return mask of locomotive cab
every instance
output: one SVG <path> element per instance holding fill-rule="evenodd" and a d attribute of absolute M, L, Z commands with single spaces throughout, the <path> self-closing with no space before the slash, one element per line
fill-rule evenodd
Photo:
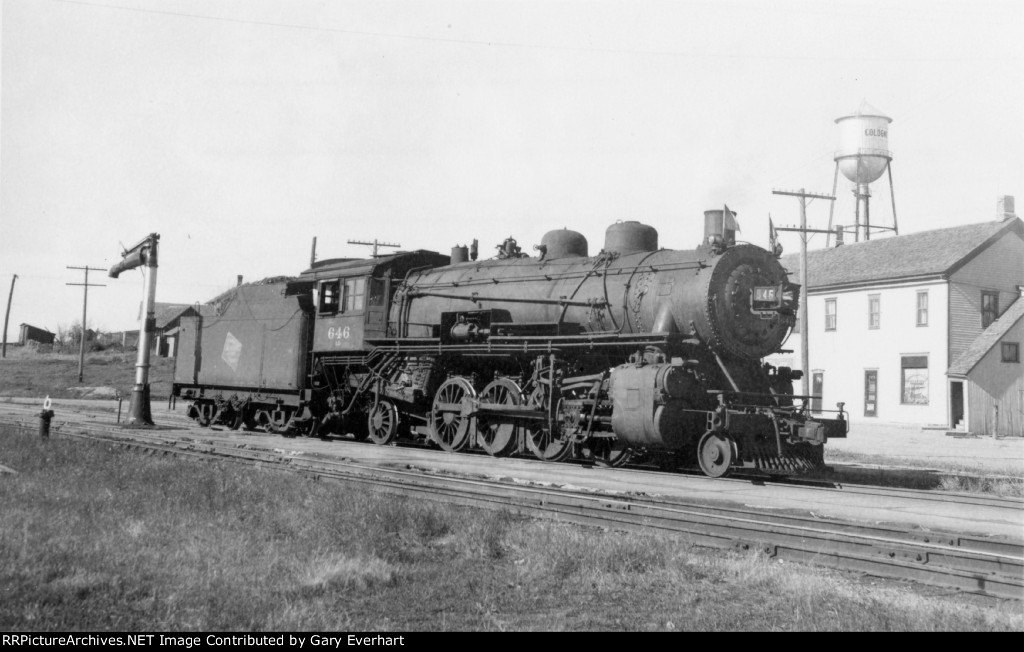
<path fill-rule="evenodd" d="M 363 276 L 322 280 L 318 283 L 316 300 L 317 308 L 317 325 L 314 343 L 314 350 L 357 350 L 363 347 L 367 278 Z"/>
<path fill-rule="evenodd" d="M 313 354 L 337 352 L 362 352 L 373 347 L 366 341 L 394 337 L 394 325 L 388 323 L 389 310 L 397 284 L 410 270 L 436 267 L 448 264 L 450 258 L 431 251 L 422 251 L 404 252 L 366 260 L 340 259 L 318 262 L 300 278 L 314 282 L 314 303 L 316 307 L 316 321 L 313 340 Z"/>

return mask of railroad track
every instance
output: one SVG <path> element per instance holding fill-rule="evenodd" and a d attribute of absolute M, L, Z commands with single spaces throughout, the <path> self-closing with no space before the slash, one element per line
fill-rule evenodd
<path fill-rule="evenodd" d="M 637 532 L 673 535 L 704 546 L 760 551 L 767 556 L 851 570 L 882 577 L 898 578 L 1000 598 L 1024 599 L 1024 540 L 1011 540 L 818 518 L 813 516 L 772 513 L 736 505 L 710 505 L 662 497 L 610 495 L 600 492 L 521 484 L 491 479 L 453 477 L 416 469 L 398 469 L 336 459 L 314 459 L 273 450 L 244 447 L 231 443 L 206 441 L 177 433 L 143 430 L 112 429 L 109 424 L 63 422 L 53 434 L 133 448 L 143 452 L 249 464 L 326 481 L 339 482 L 381 493 L 404 495 L 490 509 L 500 509 L 587 525 Z M 1020 509 L 1020 500 L 944 493 L 945 499 L 984 500 L 986 506 L 999 505 L 1007 509 Z M 34 432 L 32 421 L 0 415 L 0 422 L 15 423 Z"/>
<path fill-rule="evenodd" d="M 910 499 L 946 505 L 954 504 L 1017 509 L 1024 511 L 1024 499 L 986 494 L 942 491 L 848 483 L 839 480 L 742 474 L 721 478 L 710 478 L 700 472 L 662 471 L 649 467 L 633 467 L 656 477 L 669 478 L 682 475 L 694 481 L 715 485 L 749 486 L 753 483 L 758 485 L 815 489 L 824 492 L 823 496 L 841 494 L 890 499 Z M 245 438 L 248 434 L 240 431 L 235 433 L 224 427 L 202 428 L 180 411 L 168 411 L 159 415 L 162 426 L 178 430 L 187 430 L 190 437 L 234 436 Z M 56 432 L 65 425 L 97 423 L 97 419 L 115 414 L 117 409 L 110 407 L 96 409 L 91 406 L 64 409 L 61 418 L 54 418 L 53 427 Z M 35 427 L 40 407 L 21 403 L 0 403 L 0 422 L 12 419 L 24 425 Z M 375 446 L 369 442 L 354 442 L 350 439 L 336 438 L 337 443 L 366 446 Z M 405 445 L 408 449 L 437 451 L 436 447 L 425 445 Z M 492 459 L 485 452 L 462 452 L 483 459 Z M 528 457 L 523 459 L 547 467 L 551 465 Z M 281 437 L 282 446 L 295 439 Z M 606 473 L 616 473 L 617 469 L 606 469 Z M 115 425 L 105 424 L 106 429 Z"/>

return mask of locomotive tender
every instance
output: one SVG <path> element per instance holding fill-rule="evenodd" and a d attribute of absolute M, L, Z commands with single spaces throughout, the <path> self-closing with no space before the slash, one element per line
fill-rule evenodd
<path fill-rule="evenodd" d="M 182 319 L 172 395 L 192 401 L 188 412 L 196 421 L 319 437 L 348 434 L 384 445 L 409 437 L 425 440 L 451 452 L 475 447 L 495 456 L 529 453 L 542 460 L 559 461 L 573 457 L 615 467 L 644 454 L 673 467 L 698 464 L 707 475 L 718 477 L 740 467 L 775 473 L 797 473 L 822 465 L 825 441 L 846 436 L 847 424 L 841 403 L 834 419 L 810 415 L 808 396 L 793 396 L 793 382 L 802 372 L 763 364 L 763 357 L 779 351 L 795 322 L 798 286 L 790 284 L 776 252 L 736 242 L 734 215 L 728 209 L 705 212 L 705 238 L 695 250 L 659 250 L 655 229 L 632 221 L 609 226 L 604 249 L 590 257 L 584 236 L 564 229 L 547 233 L 531 258 L 509 237 L 491 260 L 478 260 L 463 247 L 454 247 L 451 257 L 421 250 L 371 258 L 322 260 L 294 279 L 236 288 L 208 315 Z"/>

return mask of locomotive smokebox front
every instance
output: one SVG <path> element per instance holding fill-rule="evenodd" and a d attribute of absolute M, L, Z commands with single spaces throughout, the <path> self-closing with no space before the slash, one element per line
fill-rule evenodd
<path fill-rule="evenodd" d="M 778 260 L 767 251 L 752 245 L 730 246 L 719 254 L 709 250 L 705 265 L 690 282 L 683 283 L 673 298 L 676 326 L 683 332 L 696 332 L 700 339 L 717 352 L 748 360 L 758 360 L 778 350 L 795 322 L 796 296 L 795 286 L 789 283 L 787 273 Z"/>

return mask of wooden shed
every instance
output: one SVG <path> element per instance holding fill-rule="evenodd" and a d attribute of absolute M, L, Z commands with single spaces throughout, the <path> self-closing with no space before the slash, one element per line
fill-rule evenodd
<path fill-rule="evenodd" d="M 1010 436 L 1024 436 L 1024 366 L 1021 362 L 1021 346 L 1024 341 L 1024 297 L 1019 297 L 991 324 L 951 366 L 947 373 L 950 385 L 950 422 L 960 429 L 975 434 Z"/>

